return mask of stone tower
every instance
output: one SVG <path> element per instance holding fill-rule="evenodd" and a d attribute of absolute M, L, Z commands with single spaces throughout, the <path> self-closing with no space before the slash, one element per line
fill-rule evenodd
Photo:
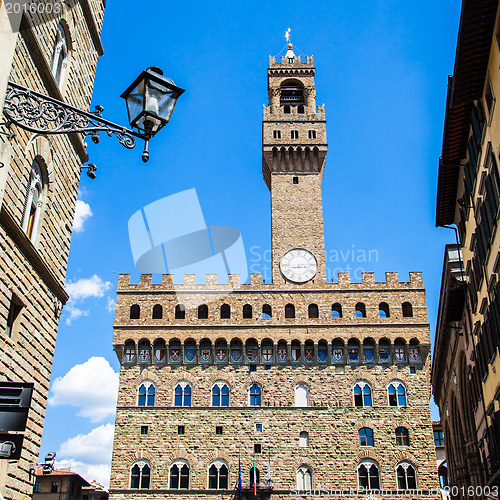
<path fill-rule="evenodd" d="M 268 80 L 269 106 L 264 107 L 263 126 L 263 171 L 264 179 L 271 192 L 272 268 L 274 282 L 292 281 L 305 282 L 314 269 L 303 271 L 304 276 L 297 274 L 293 267 L 289 267 L 289 279 L 283 274 L 279 264 L 288 251 L 299 249 L 306 251 L 292 254 L 299 266 L 308 262 L 315 268 L 314 282 L 326 283 L 326 277 L 321 186 L 327 149 L 325 111 L 324 106 L 316 108 L 316 94 L 314 82 L 315 70 L 312 57 L 307 56 L 305 62 L 295 55 L 289 42 L 287 54 L 278 63 L 273 56 L 269 59 Z"/>
<path fill-rule="evenodd" d="M 290 48 L 280 63 L 271 57 L 268 71 L 269 106 L 264 108 L 263 133 L 263 174 L 272 196 L 273 283 L 263 283 L 261 274 L 251 274 L 250 283 L 240 283 L 239 275 L 230 275 L 228 284 L 219 284 L 217 275 L 206 274 L 205 284 L 193 275 L 185 275 L 183 285 L 174 284 L 172 275 L 163 275 L 161 283 L 153 284 L 151 275 L 142 275 L 139 284 L 130 283 L 130 275 L 119 275 L 113 344 L 121 365 L 110 488 L 111 500 L 131 500 L 139 493 L 149 498 L 185 499 L 187 494 L 202 499 L 266 498 L 313 497 L 312 488 L 328 491 L 336 498 L 366 496 L 366 490 L 385 489 L 392 498 L 408 498 L 408 490 L 420 489 L 419 498 L 438 498 L 429 403 L 429 331 L 421 273 L 410 273 L 410 282 L 399 281 L 397 273 L 386 273 L 386 282 L 375 282 L 373 273 L 364 273 L 362 283 L 352 283 L 348 273 L 340 273 L 337 283 L 326 282 L 321 186 L 327 146 L 324 109 L 316 107 L 312 56 L 302 62 Z"/>

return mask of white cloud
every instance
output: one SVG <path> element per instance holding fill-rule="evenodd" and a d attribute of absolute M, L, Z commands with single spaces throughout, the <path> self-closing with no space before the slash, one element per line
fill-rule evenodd
<path fill-rule="evenodd" d="M 75 282 L 70 281 L 66 283 L 65 287 L 70 297 L 70 300 L 77 301 L 92 297 L 102 298 L 107 290 L 112 286 L 111 282 L 102 280 L 98 275 L 94 275 L 90 278 L 84 278 L 80 279 Z"/>
<path fill-rule="evenodd" d="M 75 212 L 73 224 L 73 230 L 76 232 L 84 232 L 84 224 L 87 219 L 93 215 L 90 205 L 83 201 L 77 198 L 75 206 Z"/>
<path fill-rule="evenodd" d="M 48 400 L 48 404 L 53 406 L 68 405 L 80 408 L 78 415 L 84 417 L 89 418 L 91 422 L 99 422 L 115 414 L 119 376 L 104 357 L 91 357 L 87 362 L 73 366 L 63 377 L 57 377 L 52 384 Z"/>
<path fill-rule="evenodd" d="M 76 319 L 77 319 L 82 316 L 88 316 L 90 311 L 86 310 L 82 310 L 77 307 L 76 307 L 70 302 L 69 301 L 66 307 L 66 311 L 70 315 L 66 318 L 65 322 L 67 325 L 71 325 L 71 322 Z"/>
<path fill-rule="evenodd" d="M 108 297 L 107 301 L 107 305 L 106 307 L 108 311 L 109 312 L 113 312 L 115 309 L 116 305 L 116 301 Z"/>
<path fill-rule="evenodd" d="M 82 463 L 98 464 L 111 463 L 112 450 L 114 431 L 114 425 L 110 423 L 94 428 L 89 434 L 80 434 L 67 440 L 61 444 L 59 451 L 57 452 L 57 456 L 68 457 L 84 462 Z"/>

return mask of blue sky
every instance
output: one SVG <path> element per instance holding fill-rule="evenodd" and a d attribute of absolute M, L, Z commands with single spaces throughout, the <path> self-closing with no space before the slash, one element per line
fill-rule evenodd
<path fill-rule="evenodd" d="M 127 125 L 125 102 L 118 96 L 142 70 L 155 64 L 186 91 L 178 103 L 170 123 L 151 143 L 151 159 L 146 165 L 141 162 L 141 143 L 131 152 L 103 134 L 100 145 L 88 144 L 89 159 L 99 167 L 94 181 L 82 175 L 79 198 L 80 230 L 73 233 L 67 279 L 72 298 L 60 321 L 41 455 L 55 449 L 62 465 L 71 464 L 88 478 L 107 482 L 114 416 L 112 394 L 116 386 L 119 366 L 112 348 L 113 305 L 118 273 L 130 273 L 137 279 L 128 240 L 127 221 L 135 211 L 161 197 L 195 187 L 208 224 L 236 226 L 241 232 L 252 272 L 266 272 L 255 256 L 270 248 L 270 198 L 261 173 L 261 133 L 262 105 L 267 103 L 267 77 L 268 55 L 277 55 L 285 46 L 284 32 L 289 26 L 296 54 L 315 55 L 317 104 L 325 104 L 329 147 L 323 185 L 326 254 L 341 261 L 327 263 L 330 268 L 348 269 L 339 252 L 371 250 L 371 262 L 350 262 L 351 272 L 374 271 L 378 281 L 385 280 L 385 271 L 396 271 L 407 281 L 409 271 L 423 271 L 432 337 L 435 329 L 444 244 L 455 241 L 453 231 L 434 228 L 437 169 L 441 147 L 447 80 L 453 69 L 461 3 L 457 0 L 409 2 L 392 0 L 289 2 L 145 2 L 141 5 L 125 0 L 107 4 L 102 35 L 105 52 L 97 67 L 93 104 L 103 104 L 105 118 Z"/>

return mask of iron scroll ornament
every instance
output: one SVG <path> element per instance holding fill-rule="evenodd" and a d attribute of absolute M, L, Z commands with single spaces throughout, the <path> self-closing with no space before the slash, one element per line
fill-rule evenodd
<path fill-rule="evenodd" d="M 91 136 L 95 143 L 99 142 L 98 132 L 105 131 L 109 137 L 114 135 L 125 148 L 132 149 L 136 146 L 135 137 L 149 142 L 150 136 L 138 133 L 100 117 L 103 110 L 102 106 L 96 106 L 96 112 L 86 112 L 63 102 L 12 82 L 9 82 L 3 111 L 7 119 L 6 125 L 10 128 L 12 123 L 24 129 L 35 133 L 50 134 L 84 133 Z"/>

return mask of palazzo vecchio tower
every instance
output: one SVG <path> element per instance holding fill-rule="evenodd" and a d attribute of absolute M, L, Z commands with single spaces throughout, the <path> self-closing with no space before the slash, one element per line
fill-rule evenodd
<path fill-rule="evenodd" d="M 421 272 L 411 272 L 409 282 L 399 280 L 397 273 L 386 273 L 386 282 L 375 282 L 374 273 L 364 273 L 362 283 L 351 283 L 349 273 L 339 273 L 338 282 L 326 282 L 321 185 L 327 151 L 325 108 L 316 105 L 315 70 L 312 57 L 297 58 L 290 43 L 285 57 L 269 59 L 268 78 L 269 105 L 263 109 L 263 177 L 271 193 L 272 283 L 263 283 L 261 274 L 251 274 L 250 283 L 240 283 L 240 275 L 229 275 L 229 284 L 219 284 L 217 275 L 206 275 L 206 283 L 197 283 L 195 275 L 185 275 L 183 285 L 174 284 L 172 275 L 163 275 L 162 284 L 152 284 L 152 275 L 142 274 L 139 284 L 130 284 L 130 274 L 119 275 L 113 343 L 121 365 L 109 498 L 127 500 L 134 498 L 208 499 L 313 497 L 320 490 L 337 498 L 364 498 L 370 490 L 381 490 L 392 498 L 415 497 L 406 490 L 419 490 L 419 498 L 436 498 L 438 485 L 429 403 L 430 337 Z"/>

